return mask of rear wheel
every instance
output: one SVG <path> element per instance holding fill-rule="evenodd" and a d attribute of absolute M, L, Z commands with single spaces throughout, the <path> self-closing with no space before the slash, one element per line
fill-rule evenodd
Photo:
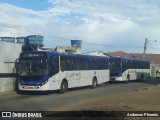
<path fill-rule="evenodd" d="M 97 79 L 95 78 L 93 78 L 92 84 L 91 88 L 93 89 L 97 87 Z"/>
<path fill-rule="evenodd" d="M 60 89 L 59 93 L 60 91 L 60 94 L 64 94 L 68 89 L 68 87 L 67 82 L 63 80 L 61 83 Z"/>
<path fill-rule="evenodd" d="M 144 75 L 142 73 L 140 80 L 138 81 L 143 81 L 144 77 Z"/>
<path fill-rule="evenodd" d="M 127 84 L 130 80 L 130 75 L 128 73 L 126 80 Z"/>

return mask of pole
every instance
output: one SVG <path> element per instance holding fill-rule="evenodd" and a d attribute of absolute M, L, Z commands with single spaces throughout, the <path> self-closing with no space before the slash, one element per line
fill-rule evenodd
<path fill-rule="evenodd" d="M 145 40 L 144 47 L 143 58 L 144 58 L 146 53 L 148 41 L 147 37 Z"/>

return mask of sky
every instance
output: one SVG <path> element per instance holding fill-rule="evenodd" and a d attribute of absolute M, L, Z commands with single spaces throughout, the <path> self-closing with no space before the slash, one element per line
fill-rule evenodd
<path fill-rule="evenodd" d="M 82 52 L 99 51 L 107 52 L 122 51 L 130 53 L 143 53 L 143 50 L 146 37 L 148 40 L 146 53 L 160 54 L 160 0 L 0 0 L 0 36 L 18 37 L 32 35 L 44 35 L 44 47 L 48 47 L 53 48 L 57 46 L 70 46 L 70 40 L 82 40 Z"/>

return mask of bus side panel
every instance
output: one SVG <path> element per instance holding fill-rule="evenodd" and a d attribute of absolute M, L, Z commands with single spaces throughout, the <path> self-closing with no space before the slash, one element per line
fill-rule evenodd
<path fill-rule="evenodd" d="M 87 86 L 92 85 L 93 78 L 96 77 L 97 79 L 98 84 L 104 83 L 109 81 L 109 70 L 83 70 L 79 71 L 60 71 L 60 72 L 49 79 L 50 83 L 50 90 L 55 90 L 60 89 L 60 87 L 62 80 L 66 79 L 68 83 L 68 88 L 72 88 L 76 87 Z"/>
<path fill-rule="evenodd" d="M 60 86 L 62 81 L 65 77 L 64 78 L 65 74 L 65 73 L 60 71 L 60 72 L 53 76 L 49 79 L 50 83 L 50 87 L 49 85 L 50 90 L 56 90 L 60 89 Z"/>
<path fill-rule="evenodd" d="M 129 80 L 136 80 L 137 78 L 137 74 L 135 69 L 128 69 L 122 73 L 122 76 L 116 78 L 116 81 L 126 81 L 129 74 Z"/>
<path fill-rule="evenodd" d="M 79 71 L 65 71 L 65 77 L 68 82 L 68 88 L 80 87 L 79 86 L 79 82 L 81 74 L 81 72 Z"/>
<path fill-rule="evenodd" d="M 84 70 L 80 71 L 80 77 L 79 82 L 79 86 L 84 86 L 91 85 L 94 75 L 94 71 L 90 70 L 91 71 L 86 70 L 82 71 Z"/>
<path fill-rule="evenodd" d="M 97 77 L 96 75 L 98 82 L 98 84 L 104 83 L 109 81 L 110 77 L 109 74 L 110 76 L 109 70 L 98 70 L 97 73 Z"/>
<path fill-rule="evenodd" d="M 123 81 L 127 80 L 127 75 L 131 76 L 130 77 L 130 80 L 136 80 L 141 79 L 141 78 L 143 74 L 144 79 L 151 77 L 150 76 L 150 69 L 129 69 L 125 71 L 124 71 L 122 75 L 122 77 L 117 77 L 116 80 L 119 81 Z"/>
<path fill-rule="evenodd" d="M 104 83 L 109 81 L 109 70 L 92 70 L 88 71 L 81 71 L 81 75 L 80 79 L 79 83 L 80 81 L 80 86 L 83 86 L 92 85 L 93 78 L 96 77 L 97 79 L 98 84 Z"/>
<path fill-rule="evenodd" d="M 146 79 L 150 78 L 150 69 L 143 69 L 142 72 L 145 80 Z M 139 80 L 141 77 L 140 75 L 140 77 Z"/>
<path fill-rule="evenodd" d="M 51 78 L 50 79 L 51 83 L 50 88 L 51 90 L 55 90 L 60 89 L 60 87 L 62 80 L 66 80 L 68 84 L 68 88 L 79 87 L 79 81 L 81 73 L 78 71 L 60 71 L 59 73 L 55 75 Z"/>
<path fill-rule="evenodd" d="M 60 81 L 57 76 L 53 76 L 55 77 L 52 77 L 49 79 L 50 83 L 49 88 L 51 90 L 58 90 L 60 87 Z"/>

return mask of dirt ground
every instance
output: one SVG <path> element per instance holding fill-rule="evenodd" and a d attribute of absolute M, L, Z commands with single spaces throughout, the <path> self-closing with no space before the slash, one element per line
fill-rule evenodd
<path fill-rule="evenodd" d="M 128 92 L 127 93 L 115 96 L 102 97 L 100 98 L 87 101 L 83 101 L 78 103 L 74 103 L 60 110 L 65 111 L 132 111 L 131 113 L 133 113 L 133 111 L 158 111 L 156 112 L 160 111 L 160 89 L 160 84 L 150 87 L 144 88 Z M 125 119 L 134 120 L 136 119 L 139 120 L 151 119 L 158 120 L 160 119 L 160 112 L 159 113 L 159 114 L 157 113 L 159 117 L 141 117 L 137 116 L 133 117 L 125 117 Z"/>

